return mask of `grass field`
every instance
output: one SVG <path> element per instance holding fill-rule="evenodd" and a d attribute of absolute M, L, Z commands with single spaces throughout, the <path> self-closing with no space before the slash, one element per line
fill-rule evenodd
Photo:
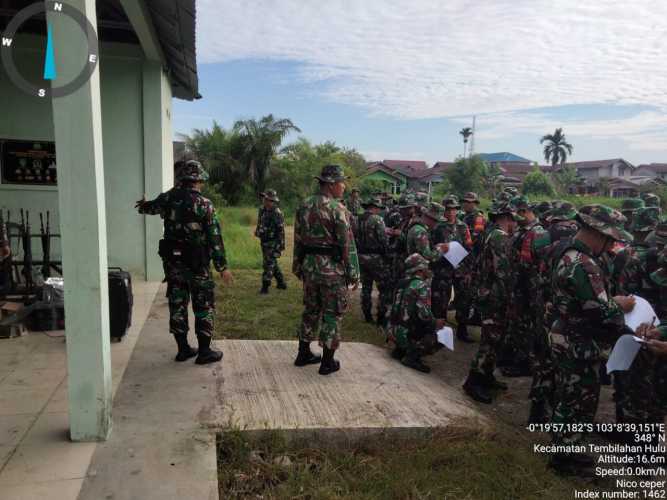
<path fill-rule="evenodd" d="M 488 500 L 560 500 L 571 497 L 575 483 L 560 478 L 547 470 L 545 459 L 533 456 L 529 442 L 499 434 L 486 434 L 463 427 L 452 425 L 421 437 L 372 436 L 348 445 L 327 445 L 288 441 L 281 432 L 271 432 L 252 442 L 242 432 L 234 431 L 220 435 L 218 441 L 219 483 L 221 498 L 236 499 L 250 498 L 383 500 L 387 499 Z"/>

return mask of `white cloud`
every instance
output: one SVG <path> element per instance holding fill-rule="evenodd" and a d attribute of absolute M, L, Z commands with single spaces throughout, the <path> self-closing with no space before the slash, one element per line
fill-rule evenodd
<path fill-rule="evenodd" d="M 299 77 L 305 82 L 322 82 L 322 93 L 332 101 L 360 106 L 372 113 L 401 118 L 431 118 L 524 110 L 536 108 L 589 103 L 648 104 L 667 111 L 667 3 L 663 0 L 616 0 L 594 1 L 568 0 L 445 0 L 330 0 L 326 2 L 311 0 L 198 0 L 198 50 L 200 63 L 222 62 L 250 58 L 301 62 Z"/>

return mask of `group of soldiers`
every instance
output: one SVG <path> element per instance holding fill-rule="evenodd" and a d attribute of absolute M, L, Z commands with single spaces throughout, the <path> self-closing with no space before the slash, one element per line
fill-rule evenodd
<path fill-rule="evenodd" d="M 467 326 L 481 325 L 481 340 L 462 389 L 474 400 L 488 404 L 508 386 L 494 376 L 497 366 L 505 377 L 532 376 L 530 422 L 564 424 L 551 434 L 557 446 L 578 444 L 584 436 L 574 424 L 593 422 L 598 405 L 605 355 L 621 335 L 629 332 L 643 338 L 642 349 L 629 371 L 613 373 L 618 423 L 662 423 L 667 405 L 667 372 L 664 361 L 667 350 L 667 222 L 661 219 L 660 199 L 654 195 L 624 200 L 621 212 L 602 205 L 588 205 L 579 209 L 565 201 L 533 203 L 510 187 L 497 194 L 485 215 L 476 193 L 466 193 L 461 202 L 453 194 L 436 203 L 424 192 L 405 192 L 395 202 L 391 196 L 379 194 L 361 202 L 355 189 L 345 205 L 346 176 L 340 165 L 326 165 L 317 177 L 319 189 L 295 211 L 293 273 L 303 284 L 303 311 L 297 334 L 299 345 L 294 365 L 301 367 L 318 363 L 321 376 L 339 371 L 341 362 L 333 357 L 341 342 L 341 321 L 348 308 L 349 292 L 362 284 L 361 301 L 364 320 L 375 323 L 393 346 L 391 355 L 409 368 L 429 372 L 423 358 L 439 348 L 435 332 L 445 325 L 450 301 L 455 312 L 457 339 L 472 343 Z M 223 354 L 210 348 L 214 304 L 209 262 L 230 282 L 218 220 L 212 205 L 200 192 L 207 173 L 196 161 L 181 165 L 176 187 L 154 200 L 136 202 L 140 213 L 162 215 L 166 234 L 159 248 L 165 265 L 171 319 L 169 324 L 178 346 L 177 362 L 196 356 L 198 364 L 219 361 Z M 276 191 L 264 191 L 255 234 L 261 241 L 264 269 L 260 293 L 267 294 L 274 277 L 280 290 L 287 286 L 276 260 L 285 249 L 284 220 Z M 648 300 L 664 324 L 642 324 L 634 333 L 625 326 L 624 315 L 635 307 L 634 294 Z M 562 472 L 580 472 L 593 464 L 593 457 L 569 452 L 566 447 L 552 457 L 551 465 Z M 192 297 L 199 352 L 188 345 L 186 307 Z M 455 268 L 446 257 L 454 241 L 469 253 Z M 323 349 L 321 356 L 312 352 L 309 345 L 317 338 Z M 373 317 L 372 294 L 374 283 L 378 290 L 377 311 Z"/>

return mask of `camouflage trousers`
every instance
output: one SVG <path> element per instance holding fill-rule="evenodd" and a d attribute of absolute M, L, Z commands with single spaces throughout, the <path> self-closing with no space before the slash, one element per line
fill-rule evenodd
<path fill-rule="evenodd" d="M 439 318 L 447 318 L 447 310 L 451 300 L 452 290 L 453 276 L 433 276 L 431 287 L 431 307 L 434 317 Z"/>
<path fill-rule="evenodd" d="M 650 423 L 661 422 L 665 416 L 658 399 L 656 380 L 656 366 L 658 362 L 654 354 L 647 350 L 641 348 L 628 371 L 617 371 L 613 373 L 614 387 L 615 391 L 614 396 L 617 422 L 646 422 Z"/>
<path fill-rule="evenodd" d="M 391 306 L 392 294 L 391 269 L 382 255 L 368 254 L 361 254 L 359 259 L 362 289 L 361 292 L 361 305 L 364 315 L 371 316 L 372 312 L 372 296 L 373 284 L 375 283 L 378 289 L 379 297 L 377 308 L 377 319 L 384 322 L 388 308 Z"/>
<path fill-rule="evenodd" d="M 471 365 L 471 372 L 479 373 L 485 376 L 492 375 L 496 367 L 497 349 L 505 334 L 505 324 L 500 320 L 487 318 L 482 320 L 481 337 L 480 344 L 476 355 L 473 359 Z"/>
<path fill-rule="evenodd" d="M 600 391 L 600 383 L 599 372 L 600 360 L 578 359 L 573 357 L 569 351 L 564 351 L 557 364 L 556 373 L 555 407 L 553 413 L 552 422 L 566 426 L 574 424 L 589 423 L 593 422 L 598 406 Z M 583 432 L 574 432 L 578 429 L 566 427 L 557 432 L 552 432 L 552 439 L 555 444 L 579 444 L 583 438 Z"/>
<path fill-rule="evenodd" d="M 283 275 L 278 263 L 278 259 L 280 256 L 280 251 L 278 251 L 274 245 L 268 245 L 262 244 L 263 266 L 263 270 L 262 279 L 263 283 L 271 283 L 274 276 L 278 284 L 283 283 L 284 279 Z"/>
<path fill-rule="evenodd" d="M 461 273 L 456 273 L 453 281 L 454 295 L 455 317 L 457 324 L 467 324 L 470 317 L 473 302 L 472 285 L 472 271 L 465 271 Z"/>
<path fill-rule="evenodd" d="M 507 328 L 507 333 L 504 339 L 503 345 L 499 354 L 503 359 L 507 360 L 512 364 L 526 363 L 529 359 L 535 330 L 535 297 L 531 297 L 523 293 L 513 293 L 510 301 L 511 305 L 509 309 Z"/>
<path fill-rule="evenodd" d="M 211 337 L 214 330 L 215 307 L 214 282 L 208 269 L 204 269 L 194 272 L 184 265 L 165 262 L 164 266 L 166 273 L 167 285 L 167 296 L 169 304 L 170 322 L 170 333 L 175 334 L 187 334 L 189 330 L 188 317 L 188 306 L 191 299 L 195 320 L 195 331 L 197 336 Z"/>
<path fill-rule="evenodd" d="M 434 330 L 423 327 L 413 328 L 408 328 L 401 325 L 390 326 L 388 334 L 388 341 L 392 342 L 400 349 L 406 353 L 412 355 L 420 356 L 432 354 L 438 349 L 437 339 Z"/>
<path fill-rule="evenodd" d="M 303 283 L 303 301 L 304 309 L 301 324 L 298 330 L 298 338 L 303 341 L 312 342 L 319 331 L 319 344 L 333 350 L 338 349 L 341 339 L 341 320 L 348 307 L 348 290 L 343 278 L 323 280 L 318 280 L 308 276 L 304 276 Z"/>
<path fill-rule="evenodd" d="M 549 332 L 545 327 L 543 321 L 538 321 L 533 332 L 530 353 L 530 363 L 533 375 L 529 397 L 534 403 L 546 403 L 553 404 L 555 386 L 555 365 L 554 360 L 556 356 L 556 352 L 552 350 L 549 339 Z"/>

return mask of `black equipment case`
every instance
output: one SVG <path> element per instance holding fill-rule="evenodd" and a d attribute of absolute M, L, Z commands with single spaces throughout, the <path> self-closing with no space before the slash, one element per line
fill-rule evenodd
<path fill-rule="evenodd" d="M 131 325 L 132 318 L 133 298 L 131 274 L 119 268 L 109 268 L 108 278 L 109 290 L 110 331 L 111 339 L 119 341 L 126 335 L 128 329 Z"/>

